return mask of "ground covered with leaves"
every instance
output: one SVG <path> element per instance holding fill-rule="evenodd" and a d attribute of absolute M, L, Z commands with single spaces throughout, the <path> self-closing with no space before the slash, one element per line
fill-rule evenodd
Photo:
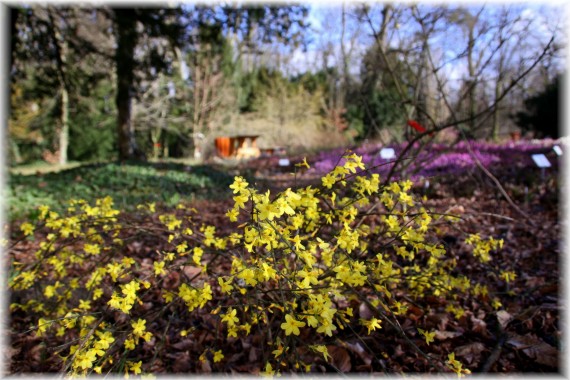
<path fill-rule="evenodd" d="M 230 199 L 179 201 L 179 207 L 163 204 L 118 215 L 119 226 L 135 226 L 136 233 L 118 234 L 123 243 L 113 257 L 133 259 L 132 272 L 116 281 L 122 289 L 136 277 L 149 279 L 149 287 L 134 306 L 147 321 L 146 330 L 154 332 L 152 338 L 146 339 L 143 332 L 131 356 L 115 367 L 125 372 L 142 365 L 142 373 L 208 373 L 215 372 L 257 374 L 268 371 L 266 361 L 275 360 L 271 370 L 320 373 L 357 372 L 390 373 L 424 373 L 448 371 L 440 362 L 449 361 L 450 352 L 471 372 L 558 373 L 561 341 L 559 289 L 560 267 L 559 179 L 556 166 L 545 173 L 529 165 L 523 169 L 504 166 L 494 166 L 492 172 L 511 199 L 509 203 L 490 178 L 475 168 L 460 173 L 431 175 L 429 183 L 418 181 L 410 191 L 434 217 L 429 238 L 442 244 L 453 265 L 450 274 L 464 275 L 475 282 L 489 285 L 494 296 L 464 297 L 451 304 L 448 298 L 437 296 L 415 297 L 396 287 L 389 289 L 406 309 L 382 324 L 381 328 L 355 322 L 376 320 L 378 303 L 373 303 L 374 290 L 358 286 L 359 296 L 338 300 L 338 310 L 349 308 L 354 315 L 350 323 L 337 323 L 338 329 L 315 340 L 312 330 L 301 327 L 296 338 L 282 341 L 289 351 L 275 352 L 285 348 L 268 333 L 269 329 L 253 324 L 249 333 L 227 337 L 231 307 L 223 309 L 221 318 L 199 308 L 191 314 L 162 298 L 165 291 L 179 289 L 181 285 L 207 277 L 209 272 L 230 273 L 232 263 L 223 256 L 207 251 L 198 261 L 208 269 L 180 260 L 181 266 L 158 280 L 152 273 L 158 273 L 156 257 L 171 250 L 170 234 L 161 215 L 171 213 L 181 220 L 191 220 L 193 226 L 216 226 L 216 235 L 231 235 L 235 228 L 226 215 L 235 203 Z M 70 346 L 89 332 L 65 333 L 39 331 L 33 299 L 46 291 L 32 286 L 29 290 L 12 294 L 11 303 L 28 306 L 10 308 L 11 346 L 7 349 L 11 373 L 59 372 L 68 367 L 62 359 L 72 357 Z M 251 163 L 241 169 L 262 189 L 269 188 L 274 193 L 296 185 L 320 185 L 319 176 L 298 166 L 294 176 L 278 167 L 258 169 Z M 21 236 L 21 221 L 13 221 L 9 260 L 27 268 L 33 265 L 36 255 L 48 237 L 38 231 L 33 239 Z M 474 256 L 465 238 L 473 234 L 504 240 L 503 248 L 492 251 L 493 272 Z M 93 267 L 89 259 L 69 266 L 65 275 L 78 278 L 85 277 Z M 278 332 L 282 316 L 276 308 L 263 326 L 274 326 Z M 366 247 L 372 254 L 386 249 L 385 242 L 375 241 L 372 236 Z M 112 323 L 129 325 L 129 317 L 116 310 Z M 210 303 L 217 306 L 227 294 L 215 288 Z M 369 214 L 368 222 L 372 227 L 383 224 L 382 216 Z M 86 249 L 82 242 L 70 240 L 67 246 L 72 250 Z M 454 223 L 437 215 L 456 215 Z M 309 347 L 294 343 L 310 340 L 315 343 Z M 19 274 L 12 264 L 10 280 Z M 271 298 L 272 289 L 265 289 L 266 295 Z M 191 246 L 195 238 L 190 236 L 187 241 Z M 207 237 L 207 229 L 199 232 Z M 296 360 L 284 360 L 289 355 Z"/>

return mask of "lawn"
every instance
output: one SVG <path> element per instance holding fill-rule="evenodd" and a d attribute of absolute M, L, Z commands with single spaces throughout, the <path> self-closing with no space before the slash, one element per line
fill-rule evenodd
<path fill-rule="evenodd" d="M 42 166 L 40 174 L 15 174 L 19 173 L 30 173 L 29 169 L 18 169 L 8 177 L 8 219 L 16 219 L 31 214 L 40 204 L 48 205 L 58 211 L 65 210 L 70 199 L 84 199 L 88 201 L 107 196 L 111 196 L 119 208 L 126 211 L 132 210 L 134 206 L 147 202 L 159 202 L 173 207 L 181 201 L 191 201 L 197 199 L 216 199 L 223 196 L 233 177 L 220 169 L 212 166 L 191 166 L 178 163 L 131 163 L 127 164 L 104 163 L 76 166 L 52 172 Z"/>

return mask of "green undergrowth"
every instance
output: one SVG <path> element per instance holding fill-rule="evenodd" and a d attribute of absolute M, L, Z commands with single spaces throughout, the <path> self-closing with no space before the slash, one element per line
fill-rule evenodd
<path fill-rule="evenodd" d="M 133 162 L 125 164 L 111 163 L 86 165 L 62 171 L 36 175 L 11 174 L 7 180 L 8 206 L 7 214 L 10 220 L 28 217 L 34 218 L 34 214 L 38 204 L 44 204 L 57 211 L 64 210 L 70 199 L 79 198 L 91 201 L 97 198 L 108 196 L 113 198 L 117 206 L 126 211 L 131 210 L 138 204 L 146 202 L 159 202 L 171 206 L 186 200 L 191 201 L 195 199 L 219 199 L 226 196 L 225 189 L 232 183 L 233 177 L 210 166 L 190 166 L 174 163 L 140 163 Z"/>

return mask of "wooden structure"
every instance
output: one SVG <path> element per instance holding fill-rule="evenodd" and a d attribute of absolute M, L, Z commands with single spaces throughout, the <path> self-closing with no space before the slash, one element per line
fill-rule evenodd
<path fill-rule="evenodd" d="M 235 136 L 226 136 L 215 138 L 215 144 L 219 157 L 226 158 L 234 157 L 238 159 L 256 158 L 261 155 L 261 150 L 256 146 L 256 141 L 259 135 L 239 135 Z"/>

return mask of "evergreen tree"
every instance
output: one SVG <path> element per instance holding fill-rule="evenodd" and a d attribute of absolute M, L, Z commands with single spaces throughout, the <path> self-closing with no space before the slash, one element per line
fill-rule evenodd
<path fill-rule="evenodd" d="M 550 83 L 546 87 L 543 91 L 525 100 L 524 102 L 526 110 L 518 112 L 514 115 L 514 119 L 524 132 L 533 131 L 538 138 L 550 137 L 555 139 L 559 137 L 560 133 L 559 116 L 560 90 L 560 83 L 563 77 L 559 75 Z"/>

